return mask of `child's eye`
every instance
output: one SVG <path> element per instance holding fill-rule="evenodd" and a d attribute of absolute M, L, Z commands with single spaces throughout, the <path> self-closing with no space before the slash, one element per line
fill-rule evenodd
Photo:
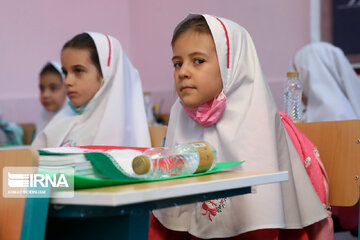
<path fill-rule="evenodd" d="M 63 71 L 64 76 L 68 76 L 67 75 L 68 72 L 64 70 Z"/>
<path fill-rule="evenodd" d="M 84 72 L 83 69 L 77 68 L 75 70 L 76 73 L 80 74 Z"/>
<path fill-rule="evenodd" d="M 60 87 L 57 85 L 50 85 L 50 89 L 52 92 L 57 91 Z"/>
<path fill-rule="evenodd" d="M 195 64 L 201 64 L 205 62 L 203 59 L 196 59 L 194 60 Z"/>
<path fill-rule="evenodd" d="M 182 66 L 182 63 L 180 62 L 176 62 L 172 65 L 174 65 L 174 68 L 178 68 Z"/>

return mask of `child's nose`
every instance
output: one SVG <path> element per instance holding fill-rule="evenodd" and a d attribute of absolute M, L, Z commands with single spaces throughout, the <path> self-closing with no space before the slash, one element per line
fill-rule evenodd
<path fill-rule="evenodd" d="M 50 96 L 50 91 L 51 93 L 50 89 L 46 88 L 42 93 L 43 97 L 47 97 Z"/>
<path fill-rule="evenodd" d="M 191 74 L 190 71 L 189 66 L 186 65 L 188 64 L 183 64 L 180 69 L 179 72 L 179 77 L 182 78 L 189 78 Z"/>
<path fill-rule="evenodd" d="M 71 77 L 71 74 L 67 74 L 65 77 L 64 85 L 66 86 L 70 86 L 73 85 L 74 81 L 73 77 Z"/>

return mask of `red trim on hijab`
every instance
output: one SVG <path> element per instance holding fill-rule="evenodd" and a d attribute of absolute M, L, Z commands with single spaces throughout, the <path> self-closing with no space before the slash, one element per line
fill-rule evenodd
<path fill-rule="evenodd" d="M 292 60 L 292 64 L 295 72 L 298 72 L 296 65 L 295 66 L 295 62 L 296 61 Z"/>
<path fill-rule="evenodd" d="M 227 30 L 223 22 L 217 17 L 216 18 L 221 24 L 222 25 L 225 32 L 226 37 L 227 41 L 227 68 L 229 68 L 229 64 L 230 52 L 229 39 Z"/>
<path fill-rule="evenodd" d="M 110 39 L 108 35 L 105 35 L 108 41 L 109 45 L 109 53 L 107 66 L 110 66 L 111 56 L 111 43 Z"/>

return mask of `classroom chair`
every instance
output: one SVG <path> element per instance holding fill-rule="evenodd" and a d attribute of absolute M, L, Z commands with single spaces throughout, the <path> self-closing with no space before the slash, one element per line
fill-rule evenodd
<path fill-rule="evenodd" d="M 151 141 L 151 146 L 154 147 L 163 147 L 165 142 L 166 132 L 167 130 L 167 126 L 163 125 L 158 125 L 160 126 L 151 126 L 150 125 L 149 130 Z"/>
<path fill-rule="evenodd" d="M 327 173 L 329 182 L 329 201 L 331 206 L 347 207 L 356 205 L 359 201 L 360 183 L 360 120 L 346 120 L 344 121 L 330 121 L 324 122 L 296 123 L 296 124 L 300 131 L 306 135 L 318 149 Z M 360 234 L 358 238 L 360 240 Z"/>
<path fill-rule="evenodd" d="M 3 193 L 3 167 L 17 167 L 22 166 L 27 167 L 38 166 L 38 152 L 29 148 L 27 149 L 20 149 L 4 150 L 0 150 L 0 177 L 1 181 L 0 188 L 0 239 L 15 240 L 20 239 L 23 221 L 23 217 L 25 202 L 25 198 L 4 198 Z"/>
<path fill-rule="evenodd" d="M 24 133 L 23 138 L 23 144 L 26 145 L 31 145 L 36 129 L 36 127 L 34 123 L 19 123 L 18 125 L 22 128 Z"/>
<path fill-rule="evenodd" d="M 165 114 L 159 114 L 159 118 L 162 122 L 164 125 L 168 125 L 169 122 L 170 114 L 163 113 Z"/>

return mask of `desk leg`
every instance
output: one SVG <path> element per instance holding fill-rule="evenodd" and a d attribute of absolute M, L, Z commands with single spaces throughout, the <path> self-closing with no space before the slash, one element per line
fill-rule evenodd
<path fill-rule="evenodd" d="M 49 202 L 49 198 L 26 198 L 24 211 L 22 228 L 21 235 L 21 240 L 27 240 L 34 239 L 39 240 L 44 239 L 46 226 L 47 217 Z"/>
<path fill-rule="evenodd" d="M 131 240 L 144 239 L 148 239 L 149 228 L 150 222 L 150 212 L 146 211 L 140 211 L 142 212 L 133 213 L 128 216 L 129 220 L 126 222 L 130 225 L 127 226 L 128 232 L 128 237 L 125 239 Z M 125 230 L 124 228 L 124 232 L 126 232 Z"/>

